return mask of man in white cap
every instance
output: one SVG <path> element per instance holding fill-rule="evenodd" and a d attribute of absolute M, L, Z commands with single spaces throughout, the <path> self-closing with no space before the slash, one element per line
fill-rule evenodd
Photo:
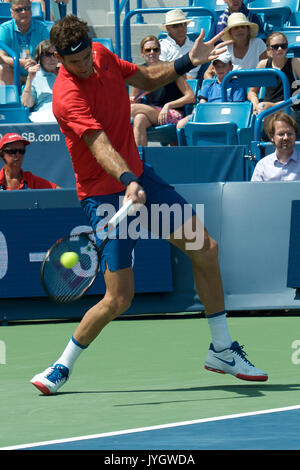
<path fill-rule="evenodd" d="M 167 31 L 168 36 L 160 40 L 161 48 L 160 60 L 169 62 L 181 57 L 192 49 L 194 43 L 187 37 L 187 25 L 191 20 L 186 18 L 182 10 L 178 9 L 166 12 L 165 23 L 161 27 L 162 30 Z M 186 75 L 187 80 L 197 78 L 201 65 L 189 71 Z"/>

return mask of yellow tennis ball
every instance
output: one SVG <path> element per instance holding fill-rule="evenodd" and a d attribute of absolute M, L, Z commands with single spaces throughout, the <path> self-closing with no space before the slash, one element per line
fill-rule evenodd
<path fill-rule="evenodd" d="M 61 255 L 60 260 L 61 264 L 67 269 L 71 269 L 72 268 L 77 264 L 79 257 L 77 253 L 75 252 L 66 252 Z"/>

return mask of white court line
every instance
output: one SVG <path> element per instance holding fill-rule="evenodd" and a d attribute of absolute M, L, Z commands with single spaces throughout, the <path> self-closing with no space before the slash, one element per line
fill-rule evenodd
<path fill-rule="evenodd" d="M 266 414 L 300 409 L 300 405 L 293 406 L 250 412 L 215 417 L 172 423 L 132 429 L 90 435 L 47 441 L 43 441 L 35 443 L 5 447 L 0 448 L 0 450 L 17 450 L 35 447 L 79 441 L 120 435 L 129 434 L 140 432 L 150 431 L 196 424 L 238 418 Z"/>

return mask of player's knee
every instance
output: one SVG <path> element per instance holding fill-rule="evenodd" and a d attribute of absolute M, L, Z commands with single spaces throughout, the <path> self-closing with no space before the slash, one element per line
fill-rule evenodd
<path fill-rule="evenodd" d="M 124 293 L 121 293 L 116 296 L 106 296 L 106 300 L 109 306 L 109 310 L 112 318 L 116 318 L 130 308 L 133 297 L 133 295 L 128 292 Z"/>
<path fill-rule="evenodd" d="M 195 250 L 191 255 L 192 260 L 197 261 L 198 259 L 202 259 L 204 258 L 214 260 L 219 257 L 218 256 L 218 243 L 205 231 L 203 240 L 203 244 L 201 248 L 199 250 Z"/>

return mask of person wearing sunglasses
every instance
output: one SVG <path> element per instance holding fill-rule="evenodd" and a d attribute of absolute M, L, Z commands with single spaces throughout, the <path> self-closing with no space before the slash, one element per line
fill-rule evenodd
<path fill-rule="evenodd" d="M 26 149 L 30 142 L 17 133 L 6 133 L 0 141 L 0 157 L 4 160 L 4 165 L 0 172 L 0 190 L 11 190 L 34 189 L 57 189 L 59 186 L 45 179 L 35 175 L 28 171 L 22 171 L 22 165 Z"/>
<path fill-rule="evenodd" d="M 49 30 L 45 22 L 32 17 L 31 4 L 30 0 L 12 0 L 11 5 L 11 13 L 12 19 L 1 24 L 0 27 L 0 40 L 19 56 L 19 63 L 20 67 L 21 83 L 24 84 L 27 76 L 27 70 L 30 66 L 35 64 L 33 56 L 37 46 L 42 40 L 49 39 Z M 0 50 L 0 84 L 5 85 L 14 84 L 14 67 L 13 58 L 7 54 L 5 50 Z"/>
<path fill-rule="evenodd" d="M 258 63 L 257 68 L 274 68 L 280 70 L 285 73 L 290 84 L 290 91 L 291 96 L 295 93 L 297 82 L 300 77 L 300 62 L 299 58 L 287 58 L 288 46 L 288 41 L 286 36 L 281 32 L 273 32 L 268 37 L 266 41 L 268 58 L 262 60 Z M 279 80 L 278 85 L 273 87 L 265 87 L 265 94 L 262 100 L 259 99 L 259 95 L 260 87 L 251 87 L 248 93 L 248 100 L 252 102 L 253 106 L 253 112 L 256 114 L 276 105 L 284 100 L 283 87 L 281 80 Z M 299 112 L 296 106 L 291 110 L 294 118 L 299 122 Z"/>
<path fill-rule="evenodd" d="M 192 89 L 187 82 L 184 77 L 180 76 L 177 80 L 146 94 L 142 99 L 141 95 L 143 91 L 136 88 L 132 88 L 131 105 L 131 115 L 133 119 L 133 128 L 136 145 L 141 146 L 147 146 L 147 128 L 153 126 L 168 124 L 178 124 L 176 123 L 185 117 L 185 105 L 195 103 L 196 99 Z M 140 46 L 141 55 L 147 66 L 159 62 L 160 46 L 158 38 L 150 35 L 142 39 Z"/>
<path fill-rule="evenodd" d="M 24 106 L 30 108 L 29 119 L 33 122 L 57 122 L 52 111 L 52 90 L 59 68 L 59 63 L 57 58 L 55 55 L 55 49 L 48 39 L 40 43 L 36 50 L 34 58 L 37 64 L 28 68 L 28 74 L 25 86 L 21 97 L 21 101 Z"/>
<path fill-rule="evenodd" d="M 189 38 L 187 34 L 187 25 L 193 20 L 187 18 L 181 9 L 177 9 L 166 12 L 165 21 L 160 27 L 161 30 L 167 32 L 167 36 L 160 39 L 160 46 L 161 50 L 159 58 L 160 60 L 169 62 L 181 57 L 192 49 L 194 43 Z M 191 70 L 186 75 L 186 79 L 194 79 L 198 77 L 201 65 Z"/>

